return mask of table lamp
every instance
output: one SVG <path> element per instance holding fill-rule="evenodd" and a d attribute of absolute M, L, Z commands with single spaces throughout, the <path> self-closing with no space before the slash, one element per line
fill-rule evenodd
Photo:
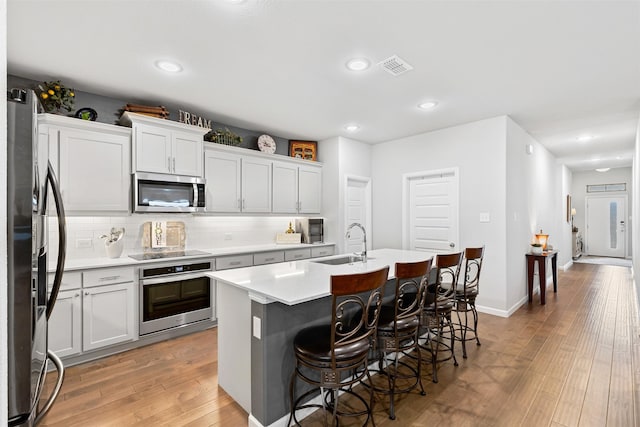
<path fill-rule="evenodd" d="M 538 242 L 538 243 L 542 244 L 542 248 L 543 250 L 547 250 L 547 243 L 549 235 L 547 234 L 543 234 L 543 232 L 541 228 L 540 233 L 536 234 L 536 238 Z"/>

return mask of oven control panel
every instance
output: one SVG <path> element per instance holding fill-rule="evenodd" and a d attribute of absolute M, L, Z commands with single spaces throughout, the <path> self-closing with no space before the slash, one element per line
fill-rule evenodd
<path fill-rule="evenodd" d="M 206 262 L 202 262 L 183 264 L 176 264 L 157 267 L 144 268 L 140 270 L 140 276 L 142 279 L 147 278 L 171 275 L 177 274 L 190 273 L 202 271 L 212 271 L 212 264 L 211 260 Z"/>

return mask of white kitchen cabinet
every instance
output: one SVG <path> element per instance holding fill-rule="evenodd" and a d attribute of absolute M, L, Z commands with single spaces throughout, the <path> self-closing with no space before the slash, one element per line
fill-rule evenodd
<path fill-rule="evenodd" d="M 209 129 L 128 112 L 124 112 L 119 123 L 132 127 L 133 158 L 132 165 L 133 170 L 137 172 L 147 172 L 202 177 L 203 167 L 203 135 L 207 133 Z"/>
<path fill-rule="evenodd" d="M 134 267 L 124 266 L 120 267 L 94 269 L 83 271 L 83 307 L 82 311 L 83 339 L 83 351 L 95 350 L 110 345 L 135 339 L 136 335 L 135 326 L 136 322 L 137 304 L 134 281 Z"/>
<path fill-rule="evenodd" d="M 205 149 L 205 171 L 204 175 L 206 183 L 206 212 L 241 212 L 241 157 L 232 153 L 221 152 L 216 150 Z"/>
<path fill-rule="evenodd" d="M 261 213 L 271 213 L 272 177 L 271 170 L 272 162 L 268 160 L 259 158 L 243 157 L 241 170 L 242 174 L 241 184 L 242 204 L 242 212 Z"/>
<path fill-rule="evenodd" d="M 315 166 L 300 166 L 298 178 L 299 178 L 299 213 L 306 214 L 317 214 L 321 213 L 322 191 L 322 168 Z"/>
<path fill-rule="evenodd" d="M 131 130 L 122 127 L 49 114 L 42 114 L 38 116 L 39 136 L 41 142 L 47 141 L 49 148 L 49 156 L 58 178 L 65 208 L 69 212 L 129 212 Z"/>
<path fill-rule="evenodd" d="M 285 261 L 294 261 L 298 260 L 307 259 L 311 257 L 311 250 L 309 249 L 304 248 L 302 249 L 287 250 L 285 253 Z"/>
<path fill-rule="evenodd" d="M 273 162 L 273 213 L 301 213 L 308 214 L 321 212 L 321 194 L 322 168 L 319 166 L 301 165 L 285 162 Z"/>
<path fill-rule="evenodd" d="M 134 339 L 136 334 L 135 329 L 135 307 L 134 282 L 128 282 L 113 285 L 99 286 L 83 289 L 83 307 L 82 311 L 83 339 L 83 351 L 93 350 Z"/>
<path fill-rule="evenodd" d="M 271 195 L 272 189 L 271 160 L 242 154 L 207 145 L 205 152 L 206 205 L 206 212 L 218 212 L 231 213 L 235 212 L 258 213 L 271 213 Z"/>
<path fill-rule="evenodd" d="M 82 308 L 81 289 L 59 291 L 57 299 L 52 314 L 48 321 L 48 346 L 58 357 L 64 357 L 79 354 L 82 350 L 81 338 L 82 324 Z"/>

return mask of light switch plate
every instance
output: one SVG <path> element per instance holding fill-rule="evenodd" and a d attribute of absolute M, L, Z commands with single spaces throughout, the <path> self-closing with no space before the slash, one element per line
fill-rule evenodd
<path fill-rule="evenodd" d="M 490 222 L 490 213 L 488 212 L 480 212 L 479 217 L 479 221 L 482 223 L 486 223 Z"/>
<path fill-rule="evenodd" d="M 253 316 L 253 336 L 258 339 L 261 339 L 261 318 L 257 317 L 258 316 Z"/>

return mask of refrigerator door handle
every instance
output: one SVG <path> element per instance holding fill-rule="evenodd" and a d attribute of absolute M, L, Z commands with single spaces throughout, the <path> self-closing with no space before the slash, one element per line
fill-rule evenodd
<path fill-rule="evenodd" d="M 49 319 L 56 301 L 61 284 L 64 268 L 66 256 L 66 218 L 58 181 L 50 161 L 49 160 L 48 165 L 47 180 L 50 184 L 52 189 L 58 218 L 58 256 L 54 280 L 51 293 L 48 302 L 47 300 L 46 317 Z M 47 202 L 46 192 L 43 203 Z"/>

